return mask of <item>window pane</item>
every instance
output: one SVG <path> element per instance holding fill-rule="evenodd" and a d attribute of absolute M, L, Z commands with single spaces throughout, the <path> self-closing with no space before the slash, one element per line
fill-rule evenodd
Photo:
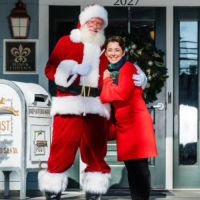
<path fill-rule="evenodd" d="M 57 41 L 62 37 L 66 35 L 70 35 L 71 30 L 75 29 L 74 28 L 74 23 L 76 22 L 72 21 L 58 20 L 57 19 L 55 26 L 56 31 L 55 36 L 56 34 L 56 38 L 55 45 Z"/>
<path fill-rule="evenodd" d="M 19 27 L 13 27 L 14 32 L 14 36 L 20 36 L 20 34 Z"/>
<path fill-rule="evenodd" d="M 20 27 L 20 36 L 26 36 L 26 27 Z"/>
<path fill-rule="evenodd" d="M 126 20 L 109 20 L 108 26 L 105 31 L 106 37 L 113 36 L 113 35 L 118 36 L 122 36 L 123 38 L 126 34 L 127 36 L 128 30 L 128 25 Z"/>
<path fill-rule="evenodd" d="M 19 18 L 12 18 L 12 25 L 14 26 L 18 26 L 19 28 Z"/>
<path fill-rule="evenodd" d="M 180 60 L 179 69 L 179 117 L 179 165 L 193 165 L 197 164 L 197 132 L 198 128 L 197 124 L 198 120 L 198 22 L 194 21 L 180 21 L 180 42 L 179 46 L 180 52 L 179 62 Z"/>
<path fill-rule="evenodd" d="M 21 18 L 20 21 L 20 26 L 22 26 L 26 27 L 27 25 L 28 18 Z"/>
<path fill-rule="evenodd" d="M 153 21 L 132 21 L 131 24 L 131 33 L 136 33 L 139 37 L 140 35 L 140 39 L 143 41 L 150 43 L 154 46 L 155 44 L 155 34 L 154 36 L 155 30 L 154 31 L 155 24 L 154 26 L 155 22 Z"/>

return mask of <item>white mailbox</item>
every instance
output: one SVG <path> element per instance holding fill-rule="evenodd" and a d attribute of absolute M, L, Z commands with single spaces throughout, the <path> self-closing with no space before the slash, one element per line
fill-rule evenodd
<path fill-rule="evenodd" d="M 46 168 L 48 159 L 51 141 L 51 127 L 52 119 L 50 115 L 51 102 L 51 98 L 48 92 L 39 85 L 30 83 L 23 83 L 4 80 L 0 80 L 0 170 L 4 172 L 5 180 L 4 195 L 9 196 L 9 173 L 12 171 L 17 171 L 20 175 L 20 199 L 26 199 L 26 177 L 28 172 L 33 171 L 38 171 L 42 168 Z"/>

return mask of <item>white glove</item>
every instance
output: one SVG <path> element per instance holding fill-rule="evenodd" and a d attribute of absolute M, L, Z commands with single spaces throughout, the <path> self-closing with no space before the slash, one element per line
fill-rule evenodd
<path fill-rule="evenodd" d="M 84 76 L 85 76 L 91 73 L 92 69 L 92 65 L 90 64 L 78 64 L 74 66 L 71 71 L 71 74 L 78 74 Z"/>
<path fill-rule="evenodd" d="M 135 80 L 134 83 L 136 86 L 142 86 L 143 91 L 144 90 L 146 86 L 147 82 L 147 78 L 145 74 L 140 68 L 137 64 L 134 63 L 134 67 L 135 66 L 137 70 L 137 74 L 134 74 L 132 78 Z"/>

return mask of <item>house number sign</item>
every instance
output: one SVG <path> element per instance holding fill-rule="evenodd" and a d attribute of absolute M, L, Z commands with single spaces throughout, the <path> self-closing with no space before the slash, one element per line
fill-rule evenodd
<path fill-rule="evenodd" d="M 116 6 L 136 6 L 138 4 L 139 0 L 118 0 L 113 4 Z"/>

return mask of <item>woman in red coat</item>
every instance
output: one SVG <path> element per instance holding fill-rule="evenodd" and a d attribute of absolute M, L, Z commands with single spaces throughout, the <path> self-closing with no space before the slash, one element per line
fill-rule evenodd
<path fill-rule="evenodd" d="M 106 54 L 107 58 L 110 63 L 107 68 L 109 69 L 104 72 L 103 88 L 100 97 L 102 103 L 106 103 L 111 102 L 114 108 L 115 125 L 115 129 L 117 145 L 117 155 L 118 161 L 124 161 L 128 172 L 128 178 L 132 199 L 148 200 L 150 193 L 150 172 L 148 166 L 148 158 L 156 156 L 157 152 L 154 132 L 152 120 L 142 96 L 142 88 L 135 86 L 132 80 L 132 75 L 137 73 L 136 67 L 131 63 L 127 61 L 125 55 L 125 44 L 123 38 L 117 36 L 113 36 L 106 40 L 105 45 Z"/>

